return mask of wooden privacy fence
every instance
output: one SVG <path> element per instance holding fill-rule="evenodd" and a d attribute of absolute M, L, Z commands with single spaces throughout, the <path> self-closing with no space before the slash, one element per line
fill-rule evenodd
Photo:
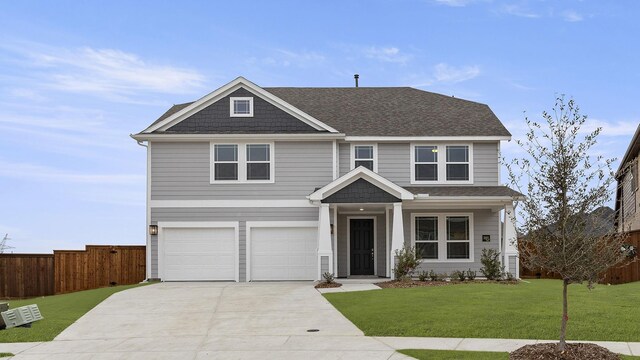
<path fill-rule="evenodd" d="M 50 254 L 2 254 L 0 257 L 0 298 L 19 298 L 34 297 L 54 294 L 54 255 Z"/>
<path fill-rule="evenodd" d="M 636 281 L 640 281 L 640 231 L 629 232 L 629 236 L 625 243 L 632 245 L 639 252 L 634 259 L 634 261 L 622 266 L 615 266 L 607 270 L 603 275 L 601 283 L 610 284 L 622 284 Z M 523 278 L 536 278 L 559 279 L 560 277 L 556 274 L 542 271 L 530 270 L 524 267 L 521 260 L 520 263 L 520 276 Z"/>
<path fill-rule="evenodd" d="M 0 254 L 0 298 L 19 298 L 41 296 L 85 290 L 116 285 L 134 284 L 144 280 L 146 276 L 145 268 L 146 264 L 145 246 L 106 246 L 88 245 L 85 250 L 54 250 L 54 254 Z"/>

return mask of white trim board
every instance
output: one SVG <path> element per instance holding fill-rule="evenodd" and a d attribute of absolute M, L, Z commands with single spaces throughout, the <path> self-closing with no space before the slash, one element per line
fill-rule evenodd
<path fill-rule="evenodd" d="M 324 130 L 334 133 L 338 133 L 338 131 L 308 114 L 263 89 L 245 78 L 241 76 L 235 79 L 203 97 L 181 110 L 175 113 L 163 120 L 143 130 L 143 133 L 150 133 L 157 130 L 165 130 L 230 94 L 239 89 L 244 88 L 268 102 L 284 111 L 309 125 L 315 129 L 320 131 Z"/>
<path fill-rule="evenodd" d="M 129 136 L 136 140 L 141 141 L 151 140 L 161 142 L 168 142 L 205 141 L 209 141 L 221 139 L 232 141 L 239 140 L 253 140 L 260 139 L 286 141 L 308 141 L 331 140 L 344 139 L 344 134 L 329 133 L 289 134 L 186 134 L 140 133 Z"/>
<path fill-rule="evenodd" d="M 299 207 L 303 208 L 312 207 L 319 207 L 313 204 L 308 200 L 272 200 L 268 199 L 258 200 L 230 199 L 228 200 L 150 200 L 150 208 L 295 208 Z"/>
<path fill-rule="evenodd" d="M 164 229 L 169 228 L 234 228 L 235 244 L 236 255 L 234 261 L 234 267 L 235 281 L 239 283 L 239 259 L 240 253 L 239 238 L 239 222 L 235 221 L 222 221 L 218 222 L 214 221 L 167 221 L 169 222 L 161 221 L 157 222 L 158 230 L 158 254 L 157 258 L 158 262 L 158 277 L 164 282 L 164 268 L 162 267 L 164 258 Z"/>
<path fill-rule="evenodd" d="M 251 229 L 254 228 L 277 227 L 302 228 L 315 228 L 318 232 L 318 221 L 247 221 L 245 226 L 246 232 L 246 265 L 245 267 L 246 275 L 245 282 L 251 282 Z M 316 256 L 317 254 L 317 246 L 316 248 Z"/>
<path fill-rule="evenodd" d="M 377 257 L 378 253 L 377 248 L 377 216 L 347 216 L 347 276 L 351 276 L 350 257 L 351 238 L 350 229 L 350 223 L 352 219 L 373 219 L 373 238 L 374 264 L 374 268 L 373 275 L 376 276 L 378 275 L 377 262 Z"/>
<path fill-rule="evenodd" d="M 346 136 L 344 141 L 351 142 L 394 142 L 417 141 L 466 141 L 481 142 L 485 141 L 489 142 L 498 141 L 507 141 L 511 140 L 511 136 Z"/>

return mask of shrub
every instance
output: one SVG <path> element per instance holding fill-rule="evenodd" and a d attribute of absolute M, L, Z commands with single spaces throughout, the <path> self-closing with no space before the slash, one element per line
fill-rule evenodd
<path fill-rule="evenodd" d="M 431 281 L 438 281 L 438 275 L 433 269 L 431 270 L 430 270 L 428 275 Z"/>
<path fill-rule="evenodd" d="M 497 280 L 502 279 L 503 269 L 500 263 L 500 253 L 493 249 L 486 249 L 486 248 L 482 250 L 481 261 L 483 266 L 480 270 L 483 274 L 487 280 Z"/>
<path fill-rule="evenodd" d="M 455 279 L 459 280 L 460 281 L 464 281 L 466 276 L 464 271 L 455 270 L 457 271 L 452 272 L 451 275 L 452 280 Z"/>
<path fill-rule="evenodd" d="M 507 272 L 504 274 L 507 281 L 514 281 L 515 279 L 514 275 L 510 272 Z"/>
<path fill-rule="evenodd" d="M 420 271 L 418 274 L 418 279 L 423 282 L 427 280 L 428 276 L 429 278 L 428 272 L 424 271 Z"/>
<path fill-rule="evenodd" d="M 420 263 L 420 259 L 417 254 L 414 247 L 408 247 L 403 244 L 403 248 L 394 252 L 397 258 L 397 263 L 393 270 L 395 278 L 399 280 L 403 280 L 410 276 L 419 265 Z"/>
<path fill-rule="evenodd" d="M 475 280 L 476 276 L 476 271 L 473 271 L 469 268 L 467 272 L 466 273 L 466 278 L 471 281 Z"/>
<path fill-rule="evenodd" d="M 333 273 L 327 272 L 326 272 L 322 275 L 325 281 L 325 282 L 329 284 L 334 283 L 335 278 Z"/>

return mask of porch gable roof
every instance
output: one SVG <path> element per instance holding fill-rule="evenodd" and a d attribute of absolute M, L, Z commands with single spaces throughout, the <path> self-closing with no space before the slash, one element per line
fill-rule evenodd
<path fill-rule="evenodd" d="M 393 200 L 394 197 L 400 200 L 414 200 L 414 194 L 389 180 L 370 170 L 362 166 L 360 166 L 314 192 L 308 196 L 309 200 L 314 201 L 322 201 L 341 190 L 361 179 L 391 195 L 389 200 Z"/>

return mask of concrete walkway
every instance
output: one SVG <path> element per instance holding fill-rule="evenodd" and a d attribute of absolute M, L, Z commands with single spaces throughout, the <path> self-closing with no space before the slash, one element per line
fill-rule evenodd
<path fill-rule="evenodd" d="M 88 313 L 60 334 L 54 341 L 41 343 L 0 344 L 0 352 L 10 352 L 18 355 L 14 359 L 32 360 L 37 359 L 234 359 L 373 359 L 397 360 L 409 358 L 394 351 L 398 349 L 432 349 L 486 351 L 511 351 L 523 345 L 536 343 L 536 340 L 378 337 L 367 337 L 332 306 L 308 283 L 162 283 L 116 293 Z M 616 352 L 629 355 L 640 355 L 640 343 L 595 342 Z"/>

